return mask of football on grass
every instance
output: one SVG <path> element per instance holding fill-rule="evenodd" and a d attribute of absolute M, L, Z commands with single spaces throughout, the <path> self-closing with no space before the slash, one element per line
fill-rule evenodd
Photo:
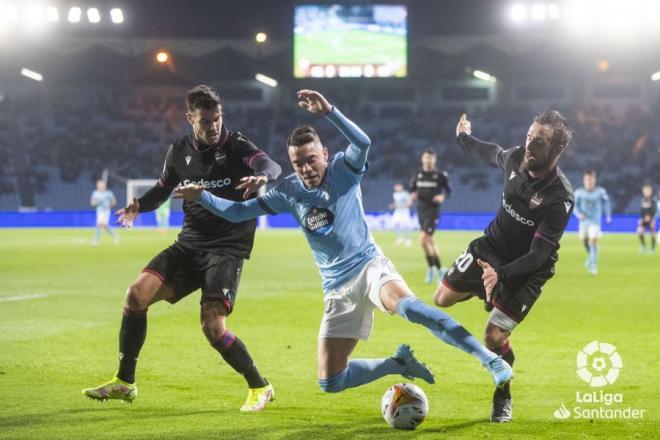
<path fill-rule="evenodd" d="M 382 414 L 386 422 L 394 428 L 411 430 L 420 425 L 425 418 L 428 412 L 428 401 L 426 396 L 421 388 L 413 384 L 405 383 L 391 386 L 384 394 L 381 403 Z"/>

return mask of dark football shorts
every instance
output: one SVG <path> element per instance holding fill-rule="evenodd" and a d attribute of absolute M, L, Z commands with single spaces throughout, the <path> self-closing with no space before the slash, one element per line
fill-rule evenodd
<path fill-rule="evenodd" d="M 201 302 L 212 300 L 218 300 L 222 301 L 230 313 L 233 309 L 242 271 L 243 259 L 231 255 L 192 250 L 184 247 L 176 242 L 152 259 L 143 271 L 155 275 L 164 283 L 174 290 L 174 297 L 168 302 L 175 303 L 196 290 L 201 288 L 202 293 Z"/>
<path fill-rule="evenodd" d="M 418 219 L 420 227 L 420 230 L 430 235 L 433 235 L 439 218 L 439 208 L 434 207 L 432 208 L 418 208 Z"/>
<path fill-rule="evenodd" d="M 640 218 L 638 222 L 638 226 L 643 229 L 651 232 L 655 231 L 655 226 L 656 220 L 655 222 L 655 217 L 652 216 L 650 221 L 646 221 L 645 222 L 644 217 L 640 217 Z"/>
<path fill-rule="evenodd" d="M 519 324 L 525 318 L 540 295 L 544 285 L 554 274 L 554 265 L 557 260 L 555 256 L 553 261 L 543 268 L 523 278 L 498 282 L 491 295 L 492 305 Z M 483 270 L 477 263 L 477 259 L 487 262 L 494 267 L 499 267 L 508 263 L 495 253 L 483 236 L 472 241 L 465 252 L 458 257 L 448 270 L 442 281 L 447 287 L 456 292 L 469 292 L 483 300 L 487 299 L 482 280 Z"/>

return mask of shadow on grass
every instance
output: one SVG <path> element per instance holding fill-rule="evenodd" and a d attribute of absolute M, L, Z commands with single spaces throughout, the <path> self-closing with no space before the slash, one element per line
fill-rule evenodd
<path fill-rule="evenodd" d="M 179 417 L 210 414 L 224 416 L 228 416 L 236 410 L 213 410 L 191 411 L 182 410 L 178 411 L 174 409 L 168 410 L 156 410 L 152 407 L 146 408 L 131 408 L 127 403 L 120 406 L 111 407 L 106 403 L 98 402 L 97 407 L 93 408 L 75 408 L 42 413 L 20 415 L 4 417 L 0 417 L 0 427 L 5 428 L 44 425 L 51 425 L 74 424 L 79 425 L 89 423 L 98 423 L 106 421 L 113 421 L 130 419 L 135 421 L 156 418 Z"/>
<path fill-rule="evenodd" d="M 402 431 L 392 429 L 379 417 L 363 417 L 351 410 L 329 409 L 323 416 L 316 413 L 310 421 L 309 408 L 297 407 L 272 408 L 261 414 L 240 414 L 234 408 L 212 409 L 139 407 L 125 404 L 111 406 L 107 403 L 89 402 L 93 405 L 88 408 L 71 408 L 39 413 L 0 417 L 0 426 L 5 429 L 18 428 L 32 428 L 37 429 L 60 426 L 63 436 L 69 426 L 84 430 L 86 426 L 94 426 L 100 428 L 107 423 L 126 422 L 139 426 L 144 422 L 162 420 L 163 433 L 152 432 L 150 436 L 197 437 L 201 435 L 212 438 L 219 436 L 226 438 L 251 438 L 276 437 L 289 440 L 301 438 L 357 438 L 361 437 L 402 435 Z M 487 418 L 442 426 L 430 426 L 415 432 L 420 434 L 457 432 L 477 424 L 488 423 Z M 202 416 L 207 423 L 200 424 L 187 421 L 175 422 L 170 419 L 184 418 Z M 138 428 L 132 437 L 139 438 L 141 434 Z M 243 418 L 245 423 L 241 423 L 237 418 Z M 222 421 L 231 421 L 225 425 Z"/>

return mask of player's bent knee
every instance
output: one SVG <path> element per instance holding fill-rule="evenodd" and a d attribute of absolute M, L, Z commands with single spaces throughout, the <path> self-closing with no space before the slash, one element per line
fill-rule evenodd
<path fill-rule="evenodd" d="M 342 391 L 346 389 L 346 385 L 345 381 L 346 375 L 346 370 L 343 371 L 329 378 L 325 379 L 319 379 L 318 381 L 321 391 L 328 393 L 337 393 Z"/>
<path fill-rule="evenodd" d="M 203 332 L 211 344 L 220 339 L 224 335 L 227 330 L 225 321 L 227 314 L 226 307 L 219 301 L 206 301 L 202 303 L 201 320 L 201 327 Z"/>
<path fill-rule="evenodd" d="M 145 312 L 149 305 L 149 299 L 147 293 L 143 287 L 139 283 L 135 283 L 130 286 L 126 291 L 124 307 L 131 312 Z"/>
<path fill-rule="evenodd" d="M 452 297 L 453 292 L 443 284 L 441 284 L 438 289 L 434 295 L 433 300 L 434 304 L 439 307 L 449 307 L 453 305 L 456 301 Z"/>
<path fill-rule="evenodd" d="M 499 340 L 499 339 L 488 333 L 484 333 L 484 343 L 488 349 L 493 350 L 498 348 L 502 346 L 503 345 Z"/>
<path fill-rule="evenodd" d="M 484 337 L 484 342 L 487 348 L 491 350 L 495 350 L 500 348 L 504 346 L 508 339 L 509 333 L 497 328 L 493 326 L 489 326 L 486 330 Z"/>
<path fill-rule="evenodd" d="M 227 329 L 224 320 L 220 320 L 213 318 L 203 319 L 201 324 L 202 330 L 205 335 L 211 344 L 220 339 L 225 333 Z"/>

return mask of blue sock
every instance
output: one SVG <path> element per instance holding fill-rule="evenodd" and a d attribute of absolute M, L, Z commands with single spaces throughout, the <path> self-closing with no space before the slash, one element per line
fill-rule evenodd
<path fill-rule="evenodd" d="M 592 267 L 596 265 L 597 255 L 597 250 L 596 245 L 591 245 L 590 243 L 589 248 L 589 263 L 591 267 Z"/>
<path fill-rule="evenodd" d="M 116 239 L 117 237 L 117 235 L 113 228 L 112 229 L 109 225 L 107 228 L 108 233 L 114 238 Z"/>
<path fill-rule="evenodd" d="M 411 295 L 398 302 L 397 309 L 397 313 L 404 318 L 411 322 L 420 324 L 426 327 L 437 337 L 446 343 L 462 350 L 472 355 L 478 359 L 484 364 L 497 355 L 486 348 L 472 335 L 449 315 L 442 311 L 427 305 L 416 297 Z"/>
<path fill-rule="evenodd" d="M 326 392 L 334 393 L 342 391 L 348 388 L 356 387 L 373 381 L 387 375 L 394 374 L 401 374 L 404 370 L 404 365 L 391 358 L 384 359 L 361 359 L 351 360 L 346 368 L 332 377 L 325 379 L 319 379 L 319 384 L 322 390 Z"/>
<path fill-rule="evenodd" d="M 94 240 L 95 242 L 99 242 L 101 233 L 101 231 L 99 227 L 98 226 L 95 230 Z"/>

